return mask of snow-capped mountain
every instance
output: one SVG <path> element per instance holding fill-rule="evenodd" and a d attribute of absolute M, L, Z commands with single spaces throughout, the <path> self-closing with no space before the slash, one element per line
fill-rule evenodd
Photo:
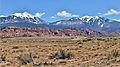
<path fill-rule="evenodd" d="M 53 24 L 58 25 L 65 25 L 63 24 L 70 25 L 79 24 L 90 23 L 97 22 L 99 25 L 101 22 L 105 22 L 109 20 L 110 19 L 105 19 L 101 17 L 97 16 L 85 16 L 80 18 L 74 17 L 68 20 L 62 20 L 54 22 Z"/>
<path fill-rule="evenodd" d="M 61 26 L 71 27 L 75 28 L 80 29 L 90 28 L 96 30 L 109 31 L 109 32 L 114 31 L 118 31 L 119 30 L 120 32 L 120 22 L 115 20 L 107 19 L 103 17 L 97 16 L 83 16 L 85 17 L 78 18 L 74 17 L 68 20 L 62 20 L 51 23 L 54 25 L 60 25 L 58 26 L 62 25 Z"/>
<path fill-rule="evenodd" d="M 45 24 L 46 22 L 38 17 L 36 17 L 31 14 L 27 12 L 22 12 L 24 13 L 15 13 L 6 17 L 2 16 L 0 18 L 0 24 L 9 23 L 11 23 L 24 22 L 37 24 Z"/>
<path fill-rule="evenodd" d="M 74 17 L 70 19 L 66 20 L 61 20 L 54 22 L 48 23 L 45 21 L 36 16 L 31 14 L 27 12 L 22 12 L 24 13 L 15 13 L 8 16 L 0 16 L 0 26 L 13 26 L 11 25 L 16 26 L 32 26 L 37 27 L 35 26 L 39 27 L 43 27 L 54 28 L 68 28 L 83 29 L 90 28 L 90 29 L 103 31 L 107 32 L 120 31 L 120 21 L 116 20 L 107 19 L 103 17 L 97 16 L 84 16 L 80 18 Z"/>

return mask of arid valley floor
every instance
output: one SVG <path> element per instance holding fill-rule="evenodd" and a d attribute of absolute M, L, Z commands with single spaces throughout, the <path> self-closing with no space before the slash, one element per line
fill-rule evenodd
<path fill-rule="evenodd" d="M 120 67 L 120 36 L 116 37 L 26 37 L 8 38 L 0 38 L 0 67 Z"/>

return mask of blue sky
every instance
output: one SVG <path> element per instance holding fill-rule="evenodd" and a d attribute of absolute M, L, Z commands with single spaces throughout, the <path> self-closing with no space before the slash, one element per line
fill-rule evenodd
<path fill-rule="evenodd" d="M 38 12 L 42 14 L 41 16 L 42 16 L 41 18 L 48 21 L 51 21 L 63 19 L 74 17 L 81 17 L 87 15 L 95 16 L 98 15 L 103 16 L 109 18 L 116 19 L 120 19 L 120 0 L 0 0 L 0 15 L 7 15 L 12 14 L 18 12 L 24 12 L 24 11 L 28 12 L 32 14 L 34 14 Z"/>

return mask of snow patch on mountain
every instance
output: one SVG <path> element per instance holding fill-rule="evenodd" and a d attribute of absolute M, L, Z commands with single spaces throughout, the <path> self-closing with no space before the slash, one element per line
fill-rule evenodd
<path fill-rule="evenodd" d="M 12 15 L 18 16 L 16 17 L 28 18 L 33 18 L 35 17 L 31 14 L 27 12 L 22 12 L 24 13 L 15 13 Z"/>
<path fill-rule="evenodd" d="M 0 17 L 6 17 L 8 16 L 2 15 L 0 15 Z"/>
<path fill-rule="evenodd" d="M 112 20 L 120 22 L 120 19 L 114 19 Z"/>
<path fill-rule="evenodd" d="M 84 16 L 79 19 L 83 20 L 85 22 L 90 22 L 88 21 L 94 17 L 92 16 Z"/>
<path fill-rule="evenodd" d="M 26 12 L 21 13 L 17 13 L 11 14 L 17 17 L 26 18 L 32 18 L 36 17 L 40 18 L 44 15 L 46 14 L 44 12 L 42 13 L 39 12 L 35 13 L 35 15 L 32 14 L 25 11 Z"/>
<path fill-rule="evenodd" d="M 103 27 L 105 25 L 103 24 L 100 26 Z"/>

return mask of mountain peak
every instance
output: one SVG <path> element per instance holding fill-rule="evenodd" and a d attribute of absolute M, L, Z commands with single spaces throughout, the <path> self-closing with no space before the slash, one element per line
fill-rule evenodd
<path fill-rule="evenodd" d="M 96 19 L 100 19 L 102 17 L 98 16 L 84 16 L 79 19 L 92 19 L 92 18 Z"/>
<path fill-rule="evenodd" d="M 93 18 L 93 16 L 85 16 L 81 17 L 81 19 L 86 18 Z"/>
<path fill-rule="evenodd" d="M 104 17 L 96 16 L 84 16 L 80 18 L 83 22 L 90 22 L 93 21 L 91 22 L 97 21 L 101 21 L 105 20 Z"/>
<path fill-rule="evenodd" d="M 76 21 L 81 19 L 77 17 L 72 17 L 72 18 L 68 20 L 72 21 Z"/>
<path fill-rule="evenodd" d="M 35 17 L 31 14 L 27 12 L 22 12 L 24 13 L 15 13 L 12 15 L 18 16 L 16 17 L 28 18 L 33 18 Z"/>
<path fill-rule="evenodd" d="M 5 17 L 0 17 L 0 24 L 10 23 L 14 23 L 25 22 L 37 24 L 46 24 L 46 22 L 38 17 L 27 12 L 23 12 L 21 13 L 15 13 Z"/>
<path fill-rule="evenodd" d="M 97 19 L 102 18 L 99 16 L 93 16 Z"/>

